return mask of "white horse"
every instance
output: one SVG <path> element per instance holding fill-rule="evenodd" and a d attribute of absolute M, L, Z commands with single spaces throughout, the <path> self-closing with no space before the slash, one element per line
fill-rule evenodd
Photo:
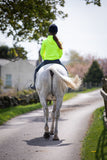
<path fill-rule="evenodd" d="M 75 78 L 69 78 L 67 74 L 67 72 L 62 65 L 58 64 L 48 64 L 44 66 L 37 72 L 36 84 L 35 82 L 36 89 L 38 93 L 40 100 L 42 106 L 43 106 L 45 121 L 45 131 L 44 136 L 45 138 L 49 138 L 50 136 L 50 134 L 54 134 L 53 140 L 59 140 L 58 135 L 58 121 L 60 114 L 60 109 L 62 104 L 63 98 L 64 95 L 67 90 L 68 86 L 69 87 L 76 90 L 77 89 L 78 89 L 81 83 L 81 81 L 77 75 Z M 52 124 L 51 129 L 49 132 L 48 121 L 48 117 L 49 115 L 47 103 L 48 100 L 52 100 L 53 102 L 52 120 Z M 55 129 L 54 126 L 54 120 L 55 122 Z"/>

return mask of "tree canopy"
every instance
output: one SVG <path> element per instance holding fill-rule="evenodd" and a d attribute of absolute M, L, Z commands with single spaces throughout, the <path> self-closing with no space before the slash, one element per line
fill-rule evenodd
<path fill-rule="evenodd" d="M 25 40 L 30 40 L 28 41 L 35 40 L 39 40 L 41 36 L 42 37 L 46 37 L 48 33 L 48 31 L 49 25 L 59 17 L 63 18 L 67 17 L 67 14 L 62 11 L 65 4 L 65 0 L 0 0 L 0 31 L 3 33 L 7 34 L 8 38 L 10 36 L 12 36 L 14 41 L 14 46 L 16 46 L 18 41 L 19 42 Z M 14 47 L 8 50 L 10 51 L 6 52 L 11 56 L 15 58 L 17 57 L 18 58 L 17 56 L 15 57 L 15 54 L 19 56 L 20 59 L 20 57 L 25 58 L 26 56 L 26 52 L 23 47 L 18 47 Z M 92 3 L 99 6 L 101 5 L 100 0 L 85 0 L 87 5 L 88 4 Z M 19 54 L 19 48 L 20 48 L 21 53 L 22 53 L 23 50 L 25 52 L 22 54 Z M 1 55 L 3 56 L 1 52 L 0 53 Z"/>
<path fill-rule="evenodd" d="M 65 54 L 69 57 L 69 64 L 73 66 L 75 63 L 80 63 L 78 64 L 83 63 L 84 63 L 84 58 L 81 56 L 80 56 L 78 52 L 74 50 L 70 50 L 72 51 L 68 51 L 70 52 Z"/>
<path fill-rule="evenodd" d="M 24 39 L 33 40 L 31 39 L 38 40 L 40 37 L 45 36 L 43 37 L 47 36 L 47 33 L 49 25 L 55 20 L 56 20 L 59 15 L 62 19 L 63 18 L 67 17 L 67 14 L 62 11 L 62 7 L 63 8 L 65 4 L 65 0 L 10 0 L 0 0 L 0 29 L 2 32 L 3 33 L 7 33 L 7 36 L 12 36 L 14 41 L 18 42 L 24 40 Z M 87 2 L 85 3 L 88 4 L 93 3 L 99 6 L 101 5 L 100 0 L 83 0 Z"/>
<path fill-rule="evenodd" d="M 63 0 L 10 0 L 0 0 L 0 29 L 2 32 L 3 33 L 7 33 L 7 37 L 8 36 L 12 35 L 14 40 L 16 40 L 16 42 L 22 41 L 23 39 L 27 39 L 31 40 L 33 39 L 37 40 L 42 36 L 47 36 L 47 33 L 49 25 L 55 20 L 56 20 L 56 17 L 59 16 L 63 18 L 67 16 L 64 12 L 57 8 L 59 8 L 64 7 L 65 1 Z"/>
<path fill-rule="evenodd" d="M 86 2 L 86 4 L 90 4 L 93 3 L 95 5 L 101 6 L 101 4 L 100 0 L 85 0 Z"/>
<path fill-rule="evenodd" d="M 0 49 L 0 58 L 5 59 L 7 59 L 13 61 L 20 59 L 18 58 L 27 59 L 27 51 L 25 51 L 23 47 L 20 47 L 16 46 L 12 48 L 10 48 L 7 46 L 1 46 Z"/>

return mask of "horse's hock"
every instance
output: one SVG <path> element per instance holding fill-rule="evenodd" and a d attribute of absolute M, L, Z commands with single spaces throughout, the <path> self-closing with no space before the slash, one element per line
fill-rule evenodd
<path fill-rule="evenodd" d="M 105 115 L 104 115 L 106 118 L 107 120 L 107 77 L 106 77 L 102 79 L 102 87 L 101 94 L 104 100 L 105 110 Z"/>

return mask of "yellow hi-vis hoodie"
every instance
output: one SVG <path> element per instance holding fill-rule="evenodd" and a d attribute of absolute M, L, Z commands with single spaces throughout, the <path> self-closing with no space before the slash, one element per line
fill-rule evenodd
<path fill-rule="evenodd" d="M 49 35 L 46 40 L 45 39 L 42 43 L 42 45 L 40 53 L 42 57 L 43 60 L 53 60 L 60 59 L 62 57 L 63 51 L 63 50 L 59 48 L 56 42 L 54 41 L 53 36 L 54 35 Z"/>

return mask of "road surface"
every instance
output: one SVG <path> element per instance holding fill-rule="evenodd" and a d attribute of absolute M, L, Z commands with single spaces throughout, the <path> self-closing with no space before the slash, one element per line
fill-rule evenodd
<path fill-rule="evenodd" d="M 44 122 L 43 111 L 41 110 L 34 111 L 17 117 L 9 121 L 4 125 L 0 126 L 0 160 L 63 160 L 80 160 L 80 150 L 82 145 L 83 137 L 84 137 L 89 125 L 92 114 L 92 113 L 95 109 L 104 105 L 102 97 L 100 96 L 100 92 L 98 89 L 97 91 L 89 92 L 91 93 L 80 94 L 76 97 L 69 100 L 63 103 L 63 105 L 61 109 L 61 115 L 59 121 L 59 136 L 60 140 L 58 141 L 53 141 L 51 136 L 51 138 L 47 140 L 46 141 L 43 137 L 44 129 Z M 50 109 L 51 111 L 51 106 Z M 49 124 L 50 126 L 50 121 Z"/>

